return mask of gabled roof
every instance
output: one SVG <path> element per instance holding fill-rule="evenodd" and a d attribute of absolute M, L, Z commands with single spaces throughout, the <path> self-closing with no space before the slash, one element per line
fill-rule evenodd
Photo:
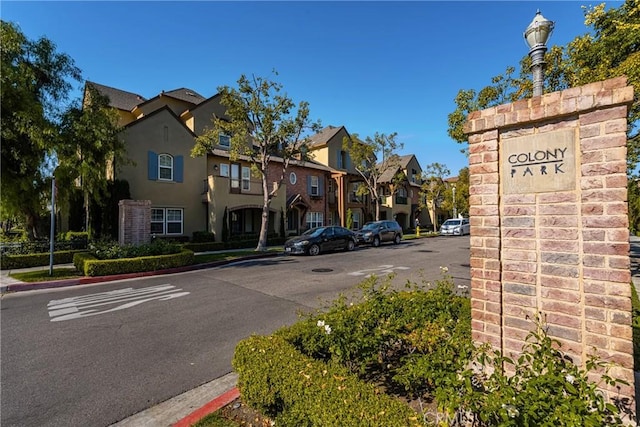
<path fill-rule="evenodd" d="M 149 114 L 142 117 L 124 126 L 126 128 L 134 127 L 154 116 L 162 112 L 167 112 L 175 118 L 176 122 L 180 124 L 186 131 L 194 137 L 198 136 L 190 129 L 186 125 L 169 107 L 165 105 Z"/>
<path fill-rule="evenodd" d="M 405 169 L 413 158 L 415 158 L 415 155 L 411 154 L 408 155 L 400 156 L 399 157 L 399 163 L 402 168 Z"/>
<path fill-rule="evenodd" d="M 345 129 L 344 126 L 336 127 L 329 125 L 310 137 L 309 138 L 309 144 L 310 148 L 317 148 L 327 144 L 341 129 Z"/>
<path fill-rule="evenodd" d="M 108 97 L 110 106 L 121 110 L 130 111 L 136 106 L 146 101 L 144 97 L 135 93 L 125 91 L 111 87 L 87 81 L 85 85 L 89 85 L 95 89 L 101 94 Z"/>
<path fill-rule="evenodd" d="M 399 166 L 396 168 L 389 168 L 383 172 L 378 181 L 381 183 L 384 183 L 391 182 L 399 170 L 403 169 Z"/>
<path fill-rule="evenodd" d="M 170 97 L 197 105 L 206 100 L 207 99 L 193 90 L 186 88 L 181 88 L 170 91 L 160 93 L 162 95 Z"/>

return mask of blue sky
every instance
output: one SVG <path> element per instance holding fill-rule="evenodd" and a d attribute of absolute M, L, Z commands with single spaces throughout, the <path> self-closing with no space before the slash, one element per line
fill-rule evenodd
<path fill-rule="evenodd" d="M 548 45 L 563 45 L 585 32 L 583 6 L 591 3 L 584 1 L 491 1 L 333 2 L 149 2 L 24 2 L 2 1 L 0 18 L 18 24 L 29 39 L 46 36 L 55 43 L 59 51 L 70 55 L 82 71 L 84 79 L 151 97 L 165 90 L 187 87 L 206 97 L 214 95 L 220 85 L 234 86 L 241 73 L 269 77 L 274 69 L 279 72 L 277 78 L 293 101 L 307 100 L 310 104 L 311 116 L 323 125 L 346 126 L 347 130 L 362 136 L 396 132 L 404 147 L 398 154 L 415 154 L 423 168 L 434 161 L 445 164 L 454 176 L 467 164 L 467 158 L 460 151 L 463 146 L 450 139 L 447 133 L 447 115 L 455 109 L 454 98 L 460 89 L 479 89 L 489 84 L 492 76 L 503 73 L 508 65 L 516 66 L 528 50 L 522 35 L 538 9 L 556 25 Z M 79 84 L 73 96 L 81 96 Z M 619 8 L 620 1 L 607 4 Z"/>

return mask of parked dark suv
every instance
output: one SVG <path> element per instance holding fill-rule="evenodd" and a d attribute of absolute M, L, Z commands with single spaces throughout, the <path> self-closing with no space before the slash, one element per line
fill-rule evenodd
<path fill-rule="evenodd" d="M 382 221 L 369 222 L 364 225 L 362 229 L 356 232 L 356 235 L 358 240 L 358 244 L 370 244 L 375 247 L 379 246 L 382 242 L 392 242 L 395 244 L 399 244 L 403 236 L 402 227 L 395 221 L 384 220 Z"/>

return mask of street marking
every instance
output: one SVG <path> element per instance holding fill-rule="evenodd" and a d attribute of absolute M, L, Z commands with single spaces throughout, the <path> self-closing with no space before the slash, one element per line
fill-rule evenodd
<path fill-rule="evenodd" d="M 375 274 L 390 274 L 394 272 L 394 270 L 407 270 L 411 267 L 398 266 L 388 265 L 382 265 L 375 268 L 361 270 L 349 273 L 347 274 L 354 276 L 365 276 L 365 278 L 368 278 Z"/>
<path fill-rule="evenodd" d="M 57 300 L 51 300 L 48 304 L 49 315 L 52 322 L 68 320 L 104 314 L 133 307 L 140 304 L 154 300 L 165 301 L 190 294 L 190 292 L 178 292 L 182 290 L 172 285 L 165 284 L 151 287 L 136 289 L 130 288 Z M 120 304 L 114 307 L 99 311 L 98 307 L 112 306 L 115 304 Z"/>

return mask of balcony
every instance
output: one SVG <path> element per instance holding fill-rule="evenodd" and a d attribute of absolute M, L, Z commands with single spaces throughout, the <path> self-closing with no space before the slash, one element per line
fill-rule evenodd
<path fill-rule="evenodd" d="M 402 196 L 396 195 L 395 198 L 395 204 L 403 205 L 407 205 L 407 198 L 406 196 Z"/>
<path fill-rule="evenodd" d="M 262 198 L 262 181 L 255 179 L 246 180 L 240 179 L 232 179 L 227 177 L 223 177 L 210 175 L 207 180 L 203 180 L 203 186 L 201 194 L 201 199 L 203 203 L 209 203 L 213 200 L 226 200 L 232 198 L 245 198 L 255 199 Z M 250 203 L 249 199 L 244 202 Z M 262 203 L 254 201 L 253 203 Z"/>

